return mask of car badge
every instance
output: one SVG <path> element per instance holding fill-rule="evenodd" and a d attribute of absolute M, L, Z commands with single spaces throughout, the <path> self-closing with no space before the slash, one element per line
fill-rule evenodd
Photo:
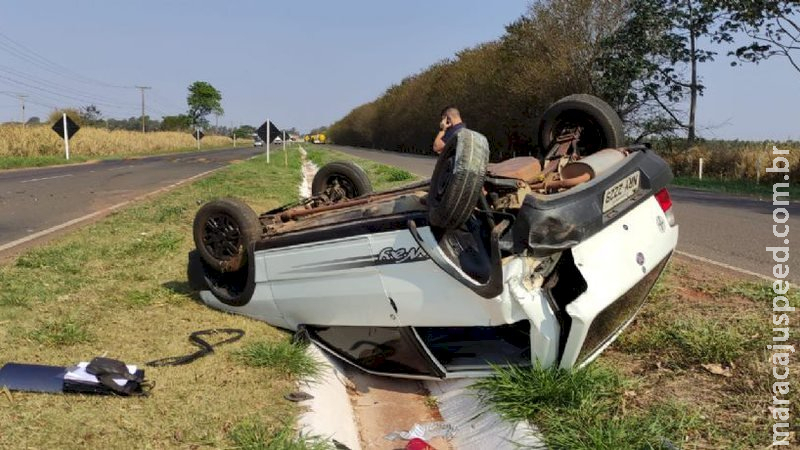
<path fill-rule="evenodd" d="M 661 233 L 665 233 L 666 231 L 666 223 L 663 217 L 659 216 L 657 216 L 656 221 L 658 227 Z"/>
<path fill-rule="evenodd" d="M 645 263 L 645 257 L 643 253 L 639 252 L 638 252 L 636 256 L 636 260 L 637 264 L 642 265 L 646 264 Z"/>

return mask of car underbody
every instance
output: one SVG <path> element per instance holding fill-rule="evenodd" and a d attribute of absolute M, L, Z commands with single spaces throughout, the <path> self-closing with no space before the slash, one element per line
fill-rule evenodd
<path fill-rule="evenodd" d="M 309 339 L 336 356 L 370 373 L 413 378 L 443 378 L 485 376 L 497 365 L 580 367 L 595 359 L 634 318 L 676 247 L 678 234 L 665 188 L 672 176 L 668 166 L 647 147 L 603 146 L 581 155 L 581 126 L 559 131 L 543 161 L 528 156 L 488 165 L 488 144 L 480 134 L 465 129 L 440 157 L 433 179 L 378 193 L 361 193 L 367 182 L 351 167 L 332 171 L 312 198 L 251 217 L 243 205 L 230 201 L 202 208 L 195 221 L 196 251 L 190 252 L 189 277 L 203 301 L 211 307 L 259 319 Z M 473 167 L 462 160 L 471 154 L 486 158 Z"/>

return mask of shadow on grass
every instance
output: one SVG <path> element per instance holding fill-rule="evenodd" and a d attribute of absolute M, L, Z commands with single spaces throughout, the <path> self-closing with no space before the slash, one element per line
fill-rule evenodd
<path fill-rule="evenodd" d="M 197 292 L 191 289 L 189 283 L 186 281 L 169 281 L 162 284 L 161 286 L 170 291 L 177 294 L 195 297 L 199 300 L 199 295 L 198 297 Z"/>
<path fill-rule="evenodd" d="M 199 291 L 193 290 L 188 282 L 189 281 L 169 281 L 161 284 L 164 289 L 168 290 L 173 293 L 180 295 L 195 302 L 196 303 L 202 305 L 206 305 L 200 297 Z"/>

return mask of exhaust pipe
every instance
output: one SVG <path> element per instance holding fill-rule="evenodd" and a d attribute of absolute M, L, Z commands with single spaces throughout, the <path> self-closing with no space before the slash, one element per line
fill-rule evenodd
<path fill-rule="evenodd" d="M 580 177 L 587 181 L 596 178 L 597 176 L 624 159 L 627 155 L 625 151 L 621 149 L 608 148 L 596 152 L 591 155 L 574 162 L 564 165 L 559 172 L 562 180 L 564 181 Z M 588 179 L 585 178 L 588 174 Z"/>

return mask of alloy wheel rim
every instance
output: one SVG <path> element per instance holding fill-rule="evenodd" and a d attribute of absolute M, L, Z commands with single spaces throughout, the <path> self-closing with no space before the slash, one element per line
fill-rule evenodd
<path fill-rule="evenodd" d="M 204 228 L 203 243 L 208 253 L 218 260 L 229 260 L 238 254 L 241 246 L 241 231 L 235 220 L 227 214 L 217 214 L 209 217 L 206 221 Z"/>

